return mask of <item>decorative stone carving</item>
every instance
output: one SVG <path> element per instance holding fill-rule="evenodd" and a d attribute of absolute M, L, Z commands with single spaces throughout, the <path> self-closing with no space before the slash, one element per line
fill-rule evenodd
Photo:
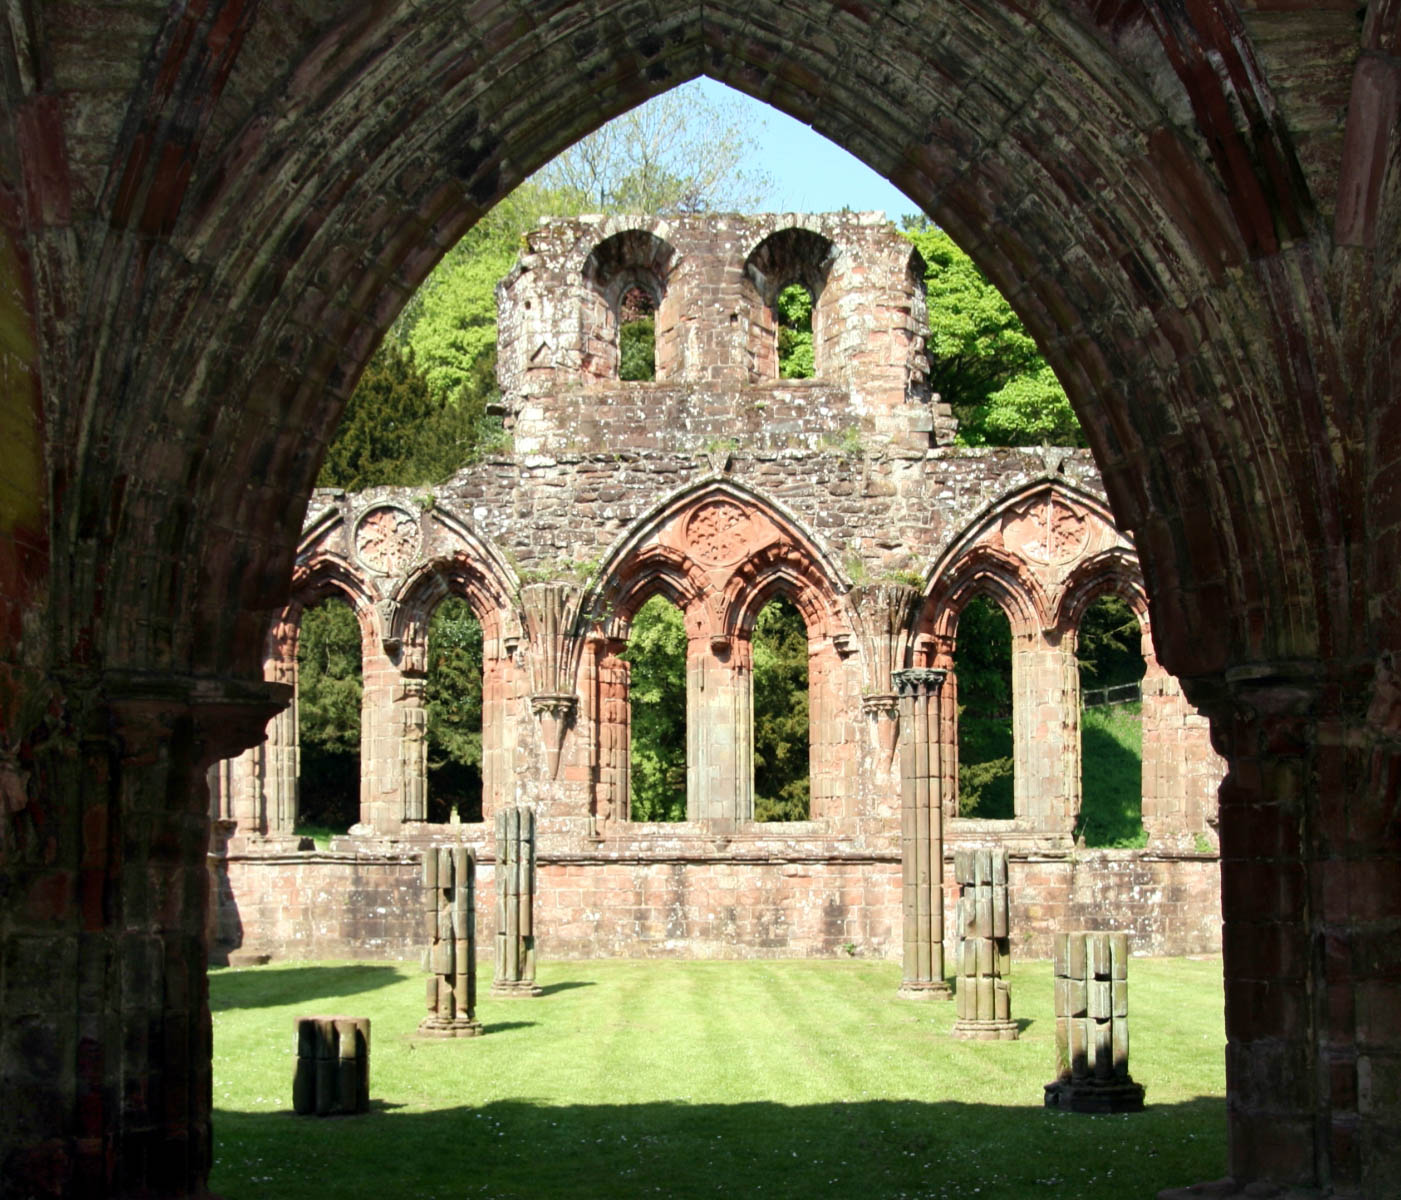
<path fill-rule="evenodd" d="M 417 555 L 421 544 L 421 531 L 417 519 L 406 510 L 395 505 L 381 505 L 372 508 L 362 515 L 357 524 L 355 534 L 355 548 L 358 559 L 368 569 L 378 574 L 395 576 L 404 574 Z"/>
<path fill-rule="evenodd" d="M 424 954 L 424 969 L 430 973 L 427 983 L 427 1015 L 417 1028 L 420 1035 L 438 1037 L 464 1037 L 480 1035 L 483 1026 L 476 1019 L 475 860 L 469 848 L 459 847 L 426 847 L 423 858 L 424 931 L 430 944 Z"/>
<path fill-rule="evenodd" d="M 749 548 L 751 517 L 738 503 L 724 499 L 716 499 L 700 505 L 688 518 L 685 528 L 685 537 L 692 555 L 697 561 L 708 567 L 725 566 L 738 561 Z"/>
<path fill-rule="evenodd" d="M 1071 561 L 1084 551 L 1090 536 L 1090 526 L 1085 514 L 1055 490 L 1047 489 L 1020 507 L 1009 511 L 1004 519 L 1003 536 L 1005 547 L 1036 562 L 1048 565 L 1062 565 Z"/>

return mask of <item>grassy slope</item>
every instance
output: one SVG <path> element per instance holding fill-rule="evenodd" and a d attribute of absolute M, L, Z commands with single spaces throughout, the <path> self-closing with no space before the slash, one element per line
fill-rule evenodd
<path fill-rule="evenodd" d="M 1082 805 L 1077 834 L 1083 834 L 1088 847 L 1141 847 L 1147 843 L 1141 819 L 1141 705 L 1136 703 L 1084 709 L 1081 714 L 1082 776 Z"/>
<path fill-rule="evenodd" d="M 964 1197 L 1145 1197 L 1163 1186 L 1219 1177 L 1226 1165 L 1219 961 L 1135 960 L 1131 972 L 1134 1077 L 1148 1086 L 1149 1112 L 1136 1116 L 1084 1118 L 1043 1110 L 1040 1089 L 1053 1073 L 1050 968 L 1045 962 L 1018 964 L 1013 980 L 1014 1011 L 1028 1023 L 1016 1043 L 964 1043 L 948 1038 L 953 1006 L 897 1000 L 898 968 L 888 963 L 791 961 L 742 963 L 606 962 L 549 965 L 541 972 L 547 995 L 536 1001 L 483 999 L 479 1013 L 488 1035 L 464 1041 L 420 1041 L 411 1036 L 421 1014 L 422 977 L 404 967 L 365 964 L 293 965 L 212 972 L 216 1162 L 211 1188 L 227 1198 L 355 1198 L 723 1196 Z M 361 1118 L 298 1118 L 289 1113 L 294 1014 L 337 1011 L 372 1017 L 372 1113 Z"/>

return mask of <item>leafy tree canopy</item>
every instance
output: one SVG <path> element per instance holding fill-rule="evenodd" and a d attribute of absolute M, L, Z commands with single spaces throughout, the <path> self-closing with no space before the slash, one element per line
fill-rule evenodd
<path fill-rule="evenodd" d="M 946 233 L 921 218 L 905 218 L 905 232 L 926 262 L 926 283 L 930 331 L 928 344 L 932 387 L 950 404 L 960 423 L 958 442 L 963 445 L 1084 445 L 1084 437 L 1067 397 L 1027 331 L 1002 295 Z"/>
<path fill-rule="evenodd" d="M 755 819 L 762 821 L 804 820 L 810 816 L 808 644 L 807 627 L 795 605 L 784 596 L 778 596 L 763 608 L 755 624 L 752 645 L 753 668 L 754 790 Z"/>
<path fill-rule="evenodd" d="M 794 283 L 781 290 L 777 298 L 778 333 L 777 338 L 780 378 L 812 378 L 815 374 L 815 366 L 812 325 L 813 296 L 803 285 Z"/>
<path fill-rule="evenodd" d="M 329 600 L 303 613 L 298 644 L 298 697 L 301 753 L 300 790 L 300 819 L 345 831 L 357 819 L 359 802 L 359 759 L 361 708 L 361 637 L 359 624 L 349 605 L 339 600 Z"/>
<path fill-rule="evenodd" d="M 437 606 L 428 629 L 426 693 L 430 820 L 446 820 L 454 806 L 463 820 L 481 819 L 481 774 L 482 754 L 483 636 L 481 626 L 467 601 L 457 596 L 448 596 Z"/>
<path fill-rule="evenodd" d="M 1100 597 L 1086 609 L 1077 635 L 1077 655 L 1082 689 L 1115 687 L 1142 680 L 1146 667 L 1141 647 L 1141 629 L 1137 617 L 1126 601 L 1117 595 L 1107 594 Z"/>
<path fill-rule="evenodd" d="M 1013 785 L 1011 662 L 1011 625 L 1000 606 L 979 594 L 968 601 L 959 615 L 955 656 L 959 723 L 959 805 L 961 815 L 1004 819 L 1014 816 Z"/>
<path fill-rule="evenodd" d="M 658 595 L 647 600 L 633 617 L 627 649 L 621 657 L 630 664 L 629 696 L 631 708 L 631 818 L 640 821 L 684 821 L 686 812 L 686 634 L 683 613 L 672 603 Z"/>

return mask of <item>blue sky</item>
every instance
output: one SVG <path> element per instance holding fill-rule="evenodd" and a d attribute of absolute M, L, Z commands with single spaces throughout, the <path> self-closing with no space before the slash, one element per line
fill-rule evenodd
<path fill-rule="evenodd" d="M 840 210 L 845 207 L 858 211 L 882 210 L 893 220 L 917 210 L 917 206 L 863 163 L 809 127 L 763 103 L 707 78 L 694 83 L 710 99 L 737 104 L 752 115 L 763 160 L 776 185 L 764 208 L 773 211 L 816 212 Z"/>

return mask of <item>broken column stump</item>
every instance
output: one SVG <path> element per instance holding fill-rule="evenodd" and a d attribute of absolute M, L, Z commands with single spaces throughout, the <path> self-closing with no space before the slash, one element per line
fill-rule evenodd
<path fill-rule="evenodd" d="M 1016 1040 L 1019 1032 L 1017 1024 L 1010 1016 L 1010 964 L 1008 858 L 1005 848 L 958 848 L 954 853 L 955 875 L 960 891 L 956 914 L 956 927 L 960 940 L 957 958 L 955 1037 L 980 1040 Z"/>
<path fill-rule="evenodd" d="M 429 944 L 424 957 L 425 970 L 430 972 L 426 987 L 427 1015 L 419 1024 L 418 1034 L 428 1037 L 464 1037 L 480 1035 L 483 1026 L 476 1019 L 475 859 L 467 847 L 428 847 L 424 852 L 423 864 L 424 930 Z"/>
<path fill-rule="evenodd" d="M 533 929 L 533 908 L 536 874 L 535 849 L 535 814 L 533 809 L 514 807 L 499 810 L 496 816 L 496 872 L 497 922 L 495 972 L 491 991 L 494 996 L 531 997 L 541 995 L 541 990 L 535 981 L 535 943 Z"/>
<path fill-rule="evenodd" d="M 1075 932 L 1055 935 L 1054 950 L 1057 1069 L 1059 1078 L 1045 1086 L 1045 1105 L 1074 1112 L 1095 1113 L 1142 1112 L 1144 1088 L 1131 1079 L 1128 1068 L 1127 968 L 1129 943 L 1125 933 Z"/>
<path fill-rule="evenodd" d="M 295 1114 L 320 1116 L 364 1113 L 369 1111 L 369 1068 L 370 1022 L 368 1018 L 326 1015 L 296 1017 L 296 1060 L 293 1084 L 293 1106 Z"/>

